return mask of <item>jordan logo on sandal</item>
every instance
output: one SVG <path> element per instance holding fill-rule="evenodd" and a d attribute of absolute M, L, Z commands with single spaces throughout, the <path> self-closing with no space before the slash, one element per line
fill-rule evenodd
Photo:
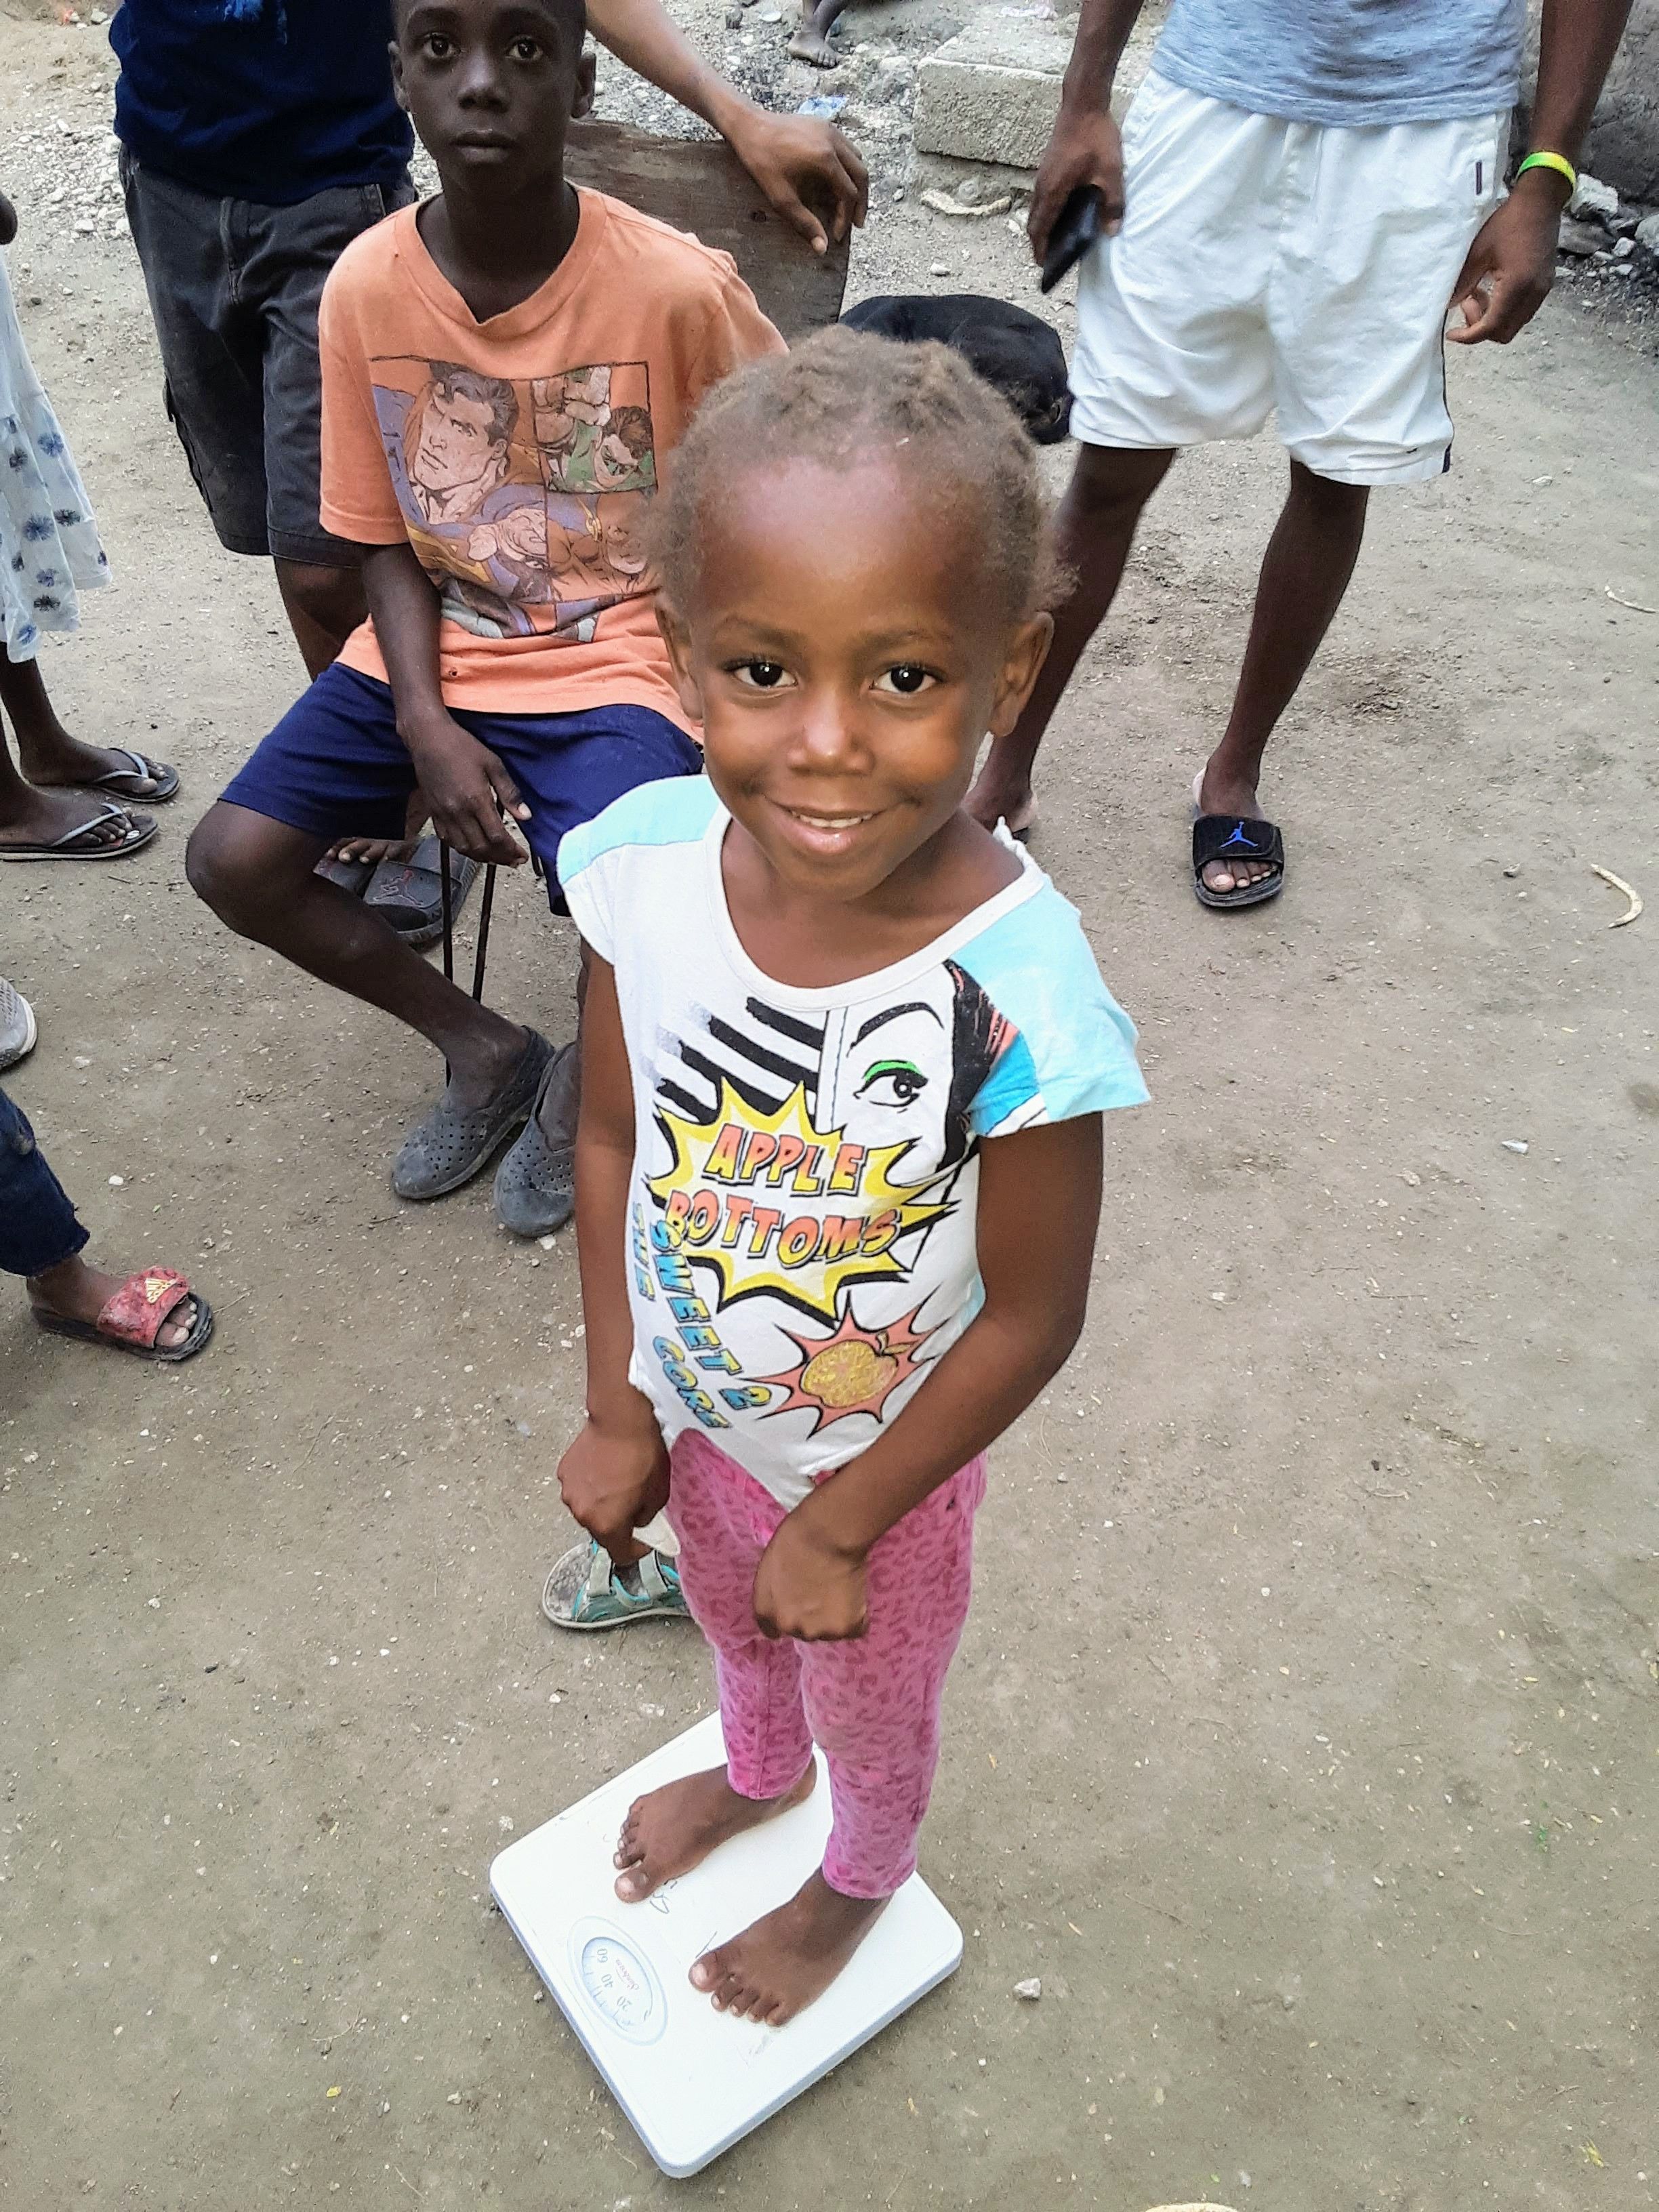
<path fill-rule="evenodd" d="M 1227 839 L 1224 841 L 1218 850 L 1223 852 L 1236 847 L 1255 854 L 1259 848 L 1258 842 L 1247 834 L 1244 823 L 1239 820 Z"/>

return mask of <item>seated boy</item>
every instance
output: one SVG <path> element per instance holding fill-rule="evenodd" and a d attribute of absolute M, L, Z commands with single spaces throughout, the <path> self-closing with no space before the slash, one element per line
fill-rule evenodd
<path fill-rule="evenodd" d="M 449 1063 L 443 1097 L 404 1141 L 392 1173 L 399 1197 L 432 1199 L 467 1182 L 523 1127 L 495 1181 L 498 1207 L 521 1234 L 556 1228 L 568 1215 L 576 1054 L 478 1004 L 404 945 L 375 913 L 312 872 L 323 852 L 345 834 L 398 836 L 417 781 L 438 831 L 461 854 L 514 866 L 534 853 L 552 890 L 559 840 L 636 784 L 700 769 L 654 618 L 654 586 L 640 550 L 642 514 L 702 394 L 738 363 L 783 345 L 726 258 L 562 177 L 566 123 L 591 106 L 594 64 L 583 55 L 583 0 L 398 0 L 392 58 L 398 96 L 439 168 L 441 195 L 389 217 L 345 250 L 322 297 L 323 526 L 362 545 L 369 619 L 252 755 L 191 836 L 186 864 L 191 885 L 229 927 L 420 1031 Z"/>

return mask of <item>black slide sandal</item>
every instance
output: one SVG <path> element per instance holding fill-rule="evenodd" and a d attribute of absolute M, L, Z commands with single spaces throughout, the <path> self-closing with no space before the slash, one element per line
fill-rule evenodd
<path fill-rule="evenodd" d="M 1267 902 L 1277 896 L 1284 888 L 1285 860 L 1283 841 L 1278 825 L 1265 820 L 1236 817 L 1203 815 L 1193 823 L 1192 858 L 1194 894 L 1201 903 L 1214 909 L 1241 908 Z M 1210 862 L 1236 860 L 1266 863 L 1271 872 L 1255 882 L 1227 892 L 1212 891 L 1204 882 L 1202 871 Z"/>

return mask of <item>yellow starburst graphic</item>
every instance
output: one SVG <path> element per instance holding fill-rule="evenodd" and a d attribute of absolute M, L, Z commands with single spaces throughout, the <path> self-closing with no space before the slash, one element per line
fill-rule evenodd
<path fill-rule="evenodd" d="M 718 1308 L 755 1296 L 775 1296 L 834 1326 L 842 1290 L 853 1285 L 904 1279 L 913 1267 L 916 1248 L 896 1249 L 951 1211 L 949 1203 L 927 1196 L 946 1178 L 939 1174 L 917 1186 L 893 1180 L 912 1140 L 874 1147 L 848 1141 L 844 1129 L 820 1130 L 812 1122 L 799 1084 L 775 1114 L 761 1113 L 743 1100 L 723 1077 L 718 1109 L 708 1122 L 692 1121 L 658 1104 L 657 1120 L 675 1153 L 672 1166 L 647 1184 L 661 1211 L 651 1239 L 659 1250 L 714 1272 L 719 1279 Z"/>

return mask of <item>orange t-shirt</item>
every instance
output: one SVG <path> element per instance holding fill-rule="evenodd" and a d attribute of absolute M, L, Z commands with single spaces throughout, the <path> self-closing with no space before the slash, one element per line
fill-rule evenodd
<path fill-rule="evenodd" d="M 481 325 L 440 270 L 420 238 L 413 207 L 391 216 L 349 246 L 328 278 L 319 310 L 323 401 L 321 521 L 331 532 L 369 545 L 408 542 L 441 594 L 441 679 L 446 704 L 489 712 L 546 715 L 623 702 L 651 708 L 687 727 L 659 633 L 642 540 L 646 508 L 702 394 L 738 364 L 784 348 L 729 258 L 599 192 L 581 191 L 577 235 L 562 264 L 531 298 Z M 383 682 L 387 672 L 370 622 L 348 640 L 341 661 Z"/>

